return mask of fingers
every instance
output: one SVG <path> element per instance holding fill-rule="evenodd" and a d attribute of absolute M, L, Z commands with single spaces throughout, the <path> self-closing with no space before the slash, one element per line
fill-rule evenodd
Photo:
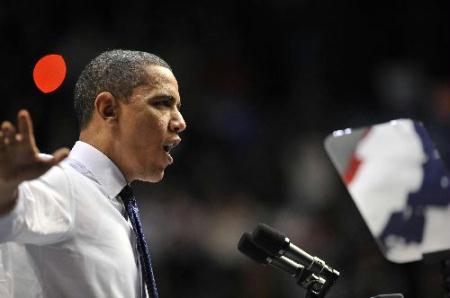
<path fill-rule="evenodd" d="M 20 110 L 18 114 L 18 123 L 19 133 L 25 136 L 31 135 L 33 134 L 33 130 L 31 118 L 27 110 Z"/>
<path fill-rule="evenodd" d="M 22 139 L 28 140 L 31 145 L 35 147 L 35 143 L 33 130 L 33 126 L 30 114 L 27 110 L 20 110 L 17 117 L 19 134 L 19 139 L 24 138 Z"/>
<path fill-rule="evenodd" d="M 1 134 L 2 144 L 3 146 L 15 143 L 16 139 L 16 130 L 14 126 L 8 121 L 4 121 L 1 126 Z"/>
<path fill-rule="evenodd" d="M 18 141 L 20 141 L 25 137 L 31 140 L 31 144 L 34 144 L 33 128 L 32 125 L 31 118 L 27 110 L 21 110 L 18 114 L 18 132 L 16 135 L 16 129 L 12 123 L 8 121 L 3 122 L 0 127 L 0 147 L 6 145 L 13 144 Z"/>
<path fill-rule="evenodd" d="M 53 166 L 57 165 L 60 162 L 67 157 L 70 151 L 68 148 L 63 148 L 56 150 L 51 156 L 47 155 L 42 156 L 42 155 L 38 157 L 38 161 L 36 165 L 38 168 L 40 172 L 44 173 L 48 170 Z"/>

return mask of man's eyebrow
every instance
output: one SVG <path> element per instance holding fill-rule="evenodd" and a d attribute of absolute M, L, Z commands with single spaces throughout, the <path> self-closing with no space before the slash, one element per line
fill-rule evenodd
<path fill-rule="evenodd" d="M 147 99 L 151 101 L 158 100 L 169 100 L 171 104 L 175 104 L 176 102 L 176 105 L 179 109 L 181 106 L 181 101 L 177 102 L 175 97 L 169 94 L 158 94 L 160 95 L 151 96 L 151 97 Z"/>
<path fill-rule="evenodd" d="M 176 100 L 175 99 L 172 95 L 166 94 L 160 94 L 162 95 L 157 95 L 154 97 L 164 99 L 168 99 L 172 101 Z"/>
<path fill-rule="evenodd" d="M 175 99 L 172 95 L 168 94 L 160 94 L 156 95 L 150 96 L 147 98 L 150 100 L 157 100 L 166 99 L 171 101 L 171 102 L 175 101 Z"/>

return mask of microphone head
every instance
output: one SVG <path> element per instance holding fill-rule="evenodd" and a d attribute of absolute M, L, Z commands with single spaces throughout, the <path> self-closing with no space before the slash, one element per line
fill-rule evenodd
<path fill-rule="evenodd" d="M 289 241 L 285 235 L 271 227 L 263 223 L 259 223 L 256 228 L 253 232 L 252 238 L 255 244 L 267 253 L 272 256 L 280 256 L 280 251 L 285 250 L 289 247 Z"/>
<path fill-rule="evenodd" d="M 266 253 L 254 243 L 250 234 L 248 233 L 244 233 L 241 237 L 239 241 L 238 246 L 239 251 L 256 262 L 262 264 L 267 264 L 268 262 L 267 257 L 269 257 L 270 256 Z"/>

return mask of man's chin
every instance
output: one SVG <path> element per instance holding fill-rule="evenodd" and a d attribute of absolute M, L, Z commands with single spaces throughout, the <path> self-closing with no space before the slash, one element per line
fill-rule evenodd
<path fill-rule="evenodd" d="M 157 173 L 152 173 L 152 174 L 145 177 L 143 177 L 140 179 L 138 179 L 138 180 L 146 182 L 154 183 L 158 183 L 159 182 L 163 179 L 164 175 L 164 170 L 161 171 Z"/>

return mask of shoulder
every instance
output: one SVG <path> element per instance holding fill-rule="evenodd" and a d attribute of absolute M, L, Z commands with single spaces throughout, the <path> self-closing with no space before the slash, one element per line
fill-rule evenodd
<path fill-rule="evenodd" d="M 70 195 L 73 182 L 72 182 L 74 174 L 71 169 L 69 165 L 63 161 L 49 169 L 47 172 L 36 179 L 27 181 L 20 186 L 34 192 L 52 192 L 63 193 L 67 195 Z"/>
<path fill-rule="evenodd" d="M 70 176 L 74 175 L 70 172 L 70 166 L 69 166 L 65 163 L 62 162 L 57 165 L 54 166 L 48 171 L 37 179 L 36 178 L 37 182 L 40 182 L 44 184 L 53 186 L 69 184 L 70 182 Z"/>

